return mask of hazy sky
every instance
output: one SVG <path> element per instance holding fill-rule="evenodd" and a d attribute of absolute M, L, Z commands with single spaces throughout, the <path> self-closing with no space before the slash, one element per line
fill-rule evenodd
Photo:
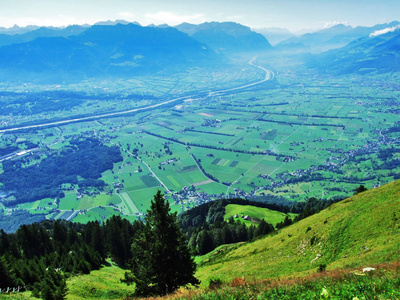
<path fill-rule="evenodd" d="M 400 0 L 228 0 L 89 0 L 0 0 L 0 27 L 10 27 L 16 24 L 20 26 L 32 25 L 49 26 L 60 26 L 72 24 L 92 24 L 99 21 L 122 19 L 129 21 L 136 21 L 146 26 L 151 23 L 175 25 L 185 22 L 197 24 L 208 21 L 234 21 L 252 27 L 280 27 L 295 31 L 306 29 L 319 29 L 339 23 L 343 23 L 355 26 L 368 26 L 400 19 Z"/>

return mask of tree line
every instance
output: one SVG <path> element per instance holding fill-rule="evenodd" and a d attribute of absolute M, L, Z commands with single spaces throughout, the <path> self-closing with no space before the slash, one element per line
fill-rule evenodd
<path fill-rule="evenodd" d="M 207 253 L 213 250 L 220 245 L 239 242 L 250 241 L 275 231 L 276 230 L 290 225 L 293 223 L 319 212 L 335 202 L 340 200 L 322 200 L 315 198 L 311 198 L 304 202 L 293 203 L 291 206 L 265 203 L 236 198 L 237 199 L 223 199 L 203 204 L 181 214 L 178 219 L 182 229 L 188 240 L 189 246 L 194 253 L 202 255 Z M 230 204 L 250 205 L 262 208 L 266 208 L 286 213 L 293 213 L 298 214 L 293 220 L 288 216 L 274 227 L 273 225 L 261 220 L 258 226 L 252 225 L 248 227 L 238 220 L 236 221 L 232 218 L 224 222 L 225 211 L 225 207 Z"/>
<path fill-rule="evenodd" d="M 291 157 L 289 158 L 294 159 L 296 158 L 290 156 L 279 154 L 276 153 L 270 150 L 257 151 L 238 149 L 233 148 L 219 147 L 211 145 L 207 145 L 195 143 L 187 142 L 183 142 L 176 138 L 163 136 L 155 133 L 144 130 L 141 131 L 145 133 L 147 133 L 146 134 L 160 138 L 186 146 L 190 146 L 202 148 L 211 149 L 230 152 L 246 154 L 259 155 L 268 155 L 278 157 L 276 158 L 283 157 L 281 158 L 287 157 Z"/>
<path fill-rule="evenodd" d="M 252 225 L 248 227 L 243 223 L 238 220 L 234 221 L 232 217 L 229 221 L 217 222 L 211 225 L 206 224 L 199 228 L 186 232 L 189 239 L 189 246 L 195 254 L 203 255 L 213 250 L 220 245 L 241 242 L 250 241 L 258 237 L 263 236 L 275 230 L 274 226 L 263 220 L 257 225 L 259 226 Z"/>
<path fill-rule="evenodd" d="M 220 245 L 245 241 L 249 241 L 274 231 L 275 229 L 273 225 L 261 220 L 258 226 L 252 225 L 248 227 L 243 223 L 238 220 L 236 221 L 232 218 L 228 221 L 224 221 L 225 207 L 230 204 L 249 205 L 276 210 L 287 213 L 291 209 L 286 206 L 281 206 L 274 204 L 255 202 L 237 198 L 238 199 L 223 199 L 203 204 L 188 211 L 184 212 L 179 216 L 179 220 L 181 227 L 189 242 L 189 246 L 194 253 L 202 255 L 207 253 L 213 250 Z"/>

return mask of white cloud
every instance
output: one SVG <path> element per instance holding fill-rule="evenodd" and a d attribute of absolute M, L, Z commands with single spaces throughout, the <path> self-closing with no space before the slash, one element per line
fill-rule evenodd
<path fill-rule="evenodd" d="M 378 30 L 370 34 L 370 37 L 374 37 L 385 34 L 387 33 L 396 31 L 396 30 L 400 29 L 400 25 L 398 25 L 396 26 L 387 28 L 380 30 Z"/>
<path fill-rule="evenodd" d="M 150 23 L 160 24 L 164 24 L 165 23 L 172 26 L 180 24 L 184 22 L 193 23 L 197 24 L 200 23 L 205 22 L 205 18 L 203 14 L 187 15 L 180 15 L 170 12 L 165 11 L 161 11 L 154 14 L 149 13 L 145 15 L 147 19 L 148 19 Z"/>

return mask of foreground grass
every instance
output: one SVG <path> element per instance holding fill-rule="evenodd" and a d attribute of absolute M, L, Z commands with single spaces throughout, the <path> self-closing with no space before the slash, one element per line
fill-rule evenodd
<path fill-rule="evenodd" d="M 344 270 L 339 270 L 327 272 L 317 272 L 306 277 L 291 279 L 272 279 L 249 283 L 243 278 L 236 278 L 230 282 L 222 282 L 217 279 L 213 280 L 209 288 L 203 290 L 199 289 L 182 289 L 173 295 L 162 298 L 148 298 L 151 299 L 163 299 L 214 300 L 265 299 L 277 300 L 310 299 L 336 299 L 341 300 L 348 299 L 352 300 L 371 299 L 400 299 L 400 263 L 375 265 L 375 270 L 368 272 L 362 272 L 362 269 Z"/>
<path fill-rule="evenodd" d="M 112 263 L 108 264 L 110 265 L 104 267 L 99 270 L 93 271 L 89 274 L 72 277 L 67 280 L 68 290 L 68 294 L 66 299 L 122 299 L 134 293 L 134 286 L 128 286 L 125 284 L 120 282 L 120 279 L 124 277 L 125 270 L 122 269 Z"/>

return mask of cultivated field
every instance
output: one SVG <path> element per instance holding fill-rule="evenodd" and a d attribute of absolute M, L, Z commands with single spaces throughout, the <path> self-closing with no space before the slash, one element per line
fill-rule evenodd
<path fill-rule="evenodd" d="M 194 95 L 171 105 L 126 115 L 44 128 L 0 133 L 0 148 L 17 147 L 16 153 L 26 149 L 32 142 L 37 149 L 11 158 L 23 160 L 23 167 L 37 163 L 52 153 L 63 150 L 74 136 L 93 137 L 110 146 L 118 146 L 124 159 L 112 168 L 101 175 L 106 187 L 99 193 L 93 190 L 78 193 L 79 185 L 63 185 L 64 197 L 44 200 L 16 206 L 32 213 L 46 214 L 50 218 L 60 218 L 63 211 L 76 212 L 72 220 L 80 222 L 106 218 L 112 214 L 120 214 L 130 219 L 141 218 L 149 207 L 151 198 L 159 188 L 163 192 L 175 211 L 180 211 L 213 199 L 227 197 L 242 197 L 271 202 L 302 201 L 311 197 L 327 199 L 348 197 L 361 184 L 369 188 L 390 182 L 399 177 L 400 165 L 400 126 L 398 122 L 399 88 L 395 79 L 388 76 L 370 78 L 353 76 L 333 78 L 309 73 L 297 66 L 288 67 L 277 64 L 274 79 L 243 89 L 221 91 L 230 86 L 239 86 L 265 77 L 258 68 L 248 66 L 240 72 L 212 75 L 193 72 L 185 76 L 132 79 L 108 84 L 110 100 L 83 100 L 73 107 L 29 116 L 23 114 L 2 116 L 4 126 L 68 117 L 83 114 L 129 109 L 171 99 L 177 95 Z M 67 87 L 81 93 L 86 85 Z M 104 89 L 88 89 L 95 96 L 95 91 L 104 96 Z M 4 214 L 11 213 L 10 208 L 4 208 Z M 207 93 L 212 90 L 222 90 L 217 93 Z M 130 93 L 138 95 L 129 99 Z M 268 65 L 260 59 L 259 64 Z M 0 163 L 0 174 L 4 171 Z M 32 87 L 33 94 L 38 87 Z"/>

